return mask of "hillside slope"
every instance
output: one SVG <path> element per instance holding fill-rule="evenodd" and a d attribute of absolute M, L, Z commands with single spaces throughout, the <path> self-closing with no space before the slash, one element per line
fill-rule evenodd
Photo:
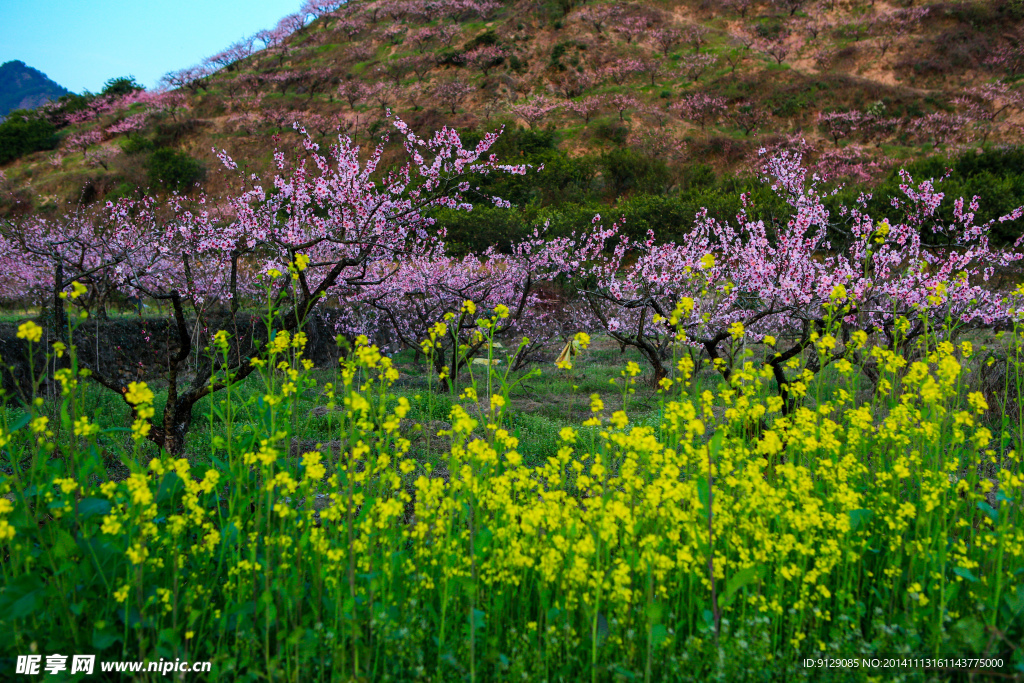
<path fill-rule="evenodd" d="M 304 125 L 316 141 L 328 141 L 338 129 L 368 145 L 388 129 L 388 110 L 423 132 L 451 124 L 473 136 L 506 124 L 505 153 L 547 165 L 529 187 L 507 187 L 529 222 L 552 217 L 545 207 L 620 203 L 638 195 L 664 197 L 692 187 L 720 183 L 752 167 L 760 147 L 804 150 L 815 170 L 832 178 L 868 181 L 884 177 L 895 165 L 929 157 L 1017 143 L 1024 128 L 1024 6 L 1017 0 L 896 4 L 883 0 L 773 0 L 575 3 L 571 0 L 410 0 L 354 0 L 346 4 L 307 2 L 305 10 L 197 65 L 168 75 L 168 91 L 88 99 L 74 96 L 45 113 L 62 139 L 57 151 L 28 154 L 0 169 L 0 182 L 9 195 L 0 210 L 44 210 L 128 194 L 140 188 L 189 190 L 198 183 L 213 196 L 229 189 L 210 148 L 223 148 L 255 170 L 269 168 L 273 149 L 295 144 L 293 124 Z"/>

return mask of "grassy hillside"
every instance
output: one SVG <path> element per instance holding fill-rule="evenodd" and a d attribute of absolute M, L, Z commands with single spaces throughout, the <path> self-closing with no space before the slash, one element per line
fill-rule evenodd
<path fill-rule="evenodd" d="M 62 141 L 57 149 L 24 154 L 2 167 L 3 212 L 54 209 L 149 189 L 190 191 L 197 183 L 214 196 L 228 190 L 210 148 L 221 147 L 256 170 L 269 167 L 273 149 L 295 144 L 294 122 L 305 125 L 315 140 L 327 142 L 338 129 L 369 145 L 388 129 L 388 109 L 422 132 L 452 124 L 471 136 L 506 125 L 502 153 L 546 167 L 515 186 L 498 187 L 519 209 L 511 214 L 475 215 L 473 231 L 448 218 L 454 247 L 474 248 L 508 238 L 541 220 L 570 229 L 599 207 L 620 209 L 641 231 L 683 229 L 698 205 L 729 213 L 761 149 L 802 149 L 818 172 L 838 181 L 883 182 L 897 166 L 929 158 L 953 160 L 924 163 L 927 170 L 972 166 L 955 160 L 981 152 L 988 176 L 956 175 L 960 187 L 984 185 L 999 207 L 1024 200 L 1019 154 L 1003 149 L 1019 140 L 1024 117 L 1024 9 L 1019 0 L 906 3 L 839 1 L 600 3 L 519 1 L 483 3 L 351 2 L 314 19 L 295 17 L 289 27 L 234 46 L 200 66 L 168 75 L 176 89 L 163 94 L 68 98 L 45 114 Z"/>

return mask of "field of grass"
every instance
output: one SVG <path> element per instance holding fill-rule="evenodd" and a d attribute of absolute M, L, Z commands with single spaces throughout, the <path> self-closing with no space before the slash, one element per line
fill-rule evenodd
<path fill-rule="evenodd" d="M 1024 677 L 1024 529 L 1017 337 L 953 344 L 930 339 L 907 360 L 880 347 L 865 355 L 877 362 L 877 378 L 840 359 L 816 375 L 807 366 L 796 408 L 788 411 L 752 354 L 728 380 L 679 351 L 672 381 L 655 390 L 632 354 L 599 337 L 565 369 L 548 362 L 514 374 L 502 366 L 470 365 L 457 386 L 449 385 L 409 350 L 388 358 L 366 343 L 345 354 L 335 369 L 312 369 L 301 362 L 302 339 L 277 334 L 262 372 L 200 404 L 182 457 L 156 453 L 123 401 L 79 376 L 75 359 L 59 376 L 64 396 L 21 407 L 10 401 L 0 414 L 0 625 L 9 636 L 0 648 L 0 671 L 13 671 L 17 653 L 95 653 L 102 659 L 212 660 L 211 680 L 370 681 L 946 680 Z M 807 668 L 804 659 L 887 657 L 936 658 L 932 665 L 890 670 Z M 159 414 L 167 391 L 134 384 L 127 395 L 138 415 Z M 1003 387 L 980 392 L 982 366 L 1004 363 Z M 942 659 L 982 657 L 963 671 Z M 813 353 L 826 360 L 835 350 L 825 338 Z"/>

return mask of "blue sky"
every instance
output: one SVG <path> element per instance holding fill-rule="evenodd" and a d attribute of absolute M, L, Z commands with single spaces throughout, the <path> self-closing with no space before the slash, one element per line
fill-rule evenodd
<path fill-rule="evenodd" d="M 0 63 L 17 59 L 43 72 L 56 82 L 74 92 L 89 90 L 97 93 L 109 78 L 132 74 L 146 87 L 153 88 L 164 73 L 195 64 L 239 39 L 260 29 L 273 27 L 281 17 L 298 10 L 300 0 L 44 0 L 0 0 Z"/>

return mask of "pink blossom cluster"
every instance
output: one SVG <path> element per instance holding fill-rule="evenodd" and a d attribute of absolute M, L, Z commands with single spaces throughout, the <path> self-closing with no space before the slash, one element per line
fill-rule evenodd
<path fill-rule="evenodd" d="M 103 140 L 103 133 L 96 130 L 92 130 L 76 134 L 70 135 L 64 140 L 64 146 L 71 151 L 83 151 L 93 145 L 97 144 Z"/>
<path fill-rule="evenodd" d="M 505 59 L 510 53 L 507 49 L 496 45 L 486 45 L 477 47 L 470 51 L 462 55 L 466 63 L 480 70 L 486 75 L 490 72 L 488 71 Z"/>
<path fill-rule="evenodd" d="M 129 116 L 114 124 L 106 128 L 106 132 L 111 135 L 116 135 L 130 132 L 142 129 L 144 127 L 147 117 L 146 112 Z"/>
<path fill-rule="evenodd" d="M 103 146 L 93 150 L 85 151 L 84 159 L 87 166 L 93 167 L 100 166 L 107 170 L 109 162 L 119 155 L 120 155 L 122 150 L 118 147 L 114 146 Z"/>
<path fill-rule="evenodd" d="M 633 76 L 643 71 L 643 66 L 640 60 L 627 58 L 620 58 L 600 69 L 599 75 L 604 78 L 609 78 L 615 83 L 620 85 L 624 83 Z"/>
<path fill-rule="evenodd" d="M 582 98 L 565 102 L 564 107 L 577 116 L 584 120 L 585 125 L 605 107 L 605 98 L 600 96 L 587 96 Z"/>
<path fill-rule="evenodd" d="M 531 101 L 511 106 L 510 111 L 513 115 L 526 121 L 528 125 L 532 127 L 563 106 L 561 102 L 558 102 L 545 97 L 540 97 Z"/>
<path fill-rule="evenodd" d="M 626 39 L 627 43 L 631 43 L 637 39 L 646 36 L 655 22 L 655 18 L 645 15 L 634 15 L 615 20 L 614 30 Z"/>
<path fill-rule="evenodd" d="M 676 102 L 670 105 L 670 109 L 677 112 L 683 119 L 697 123 L 703 131 L 708 123 L 715 123 L 726 111 L 726 103 L 724 99 L 704 92 L 697 92 L 686 95 Z"/>

